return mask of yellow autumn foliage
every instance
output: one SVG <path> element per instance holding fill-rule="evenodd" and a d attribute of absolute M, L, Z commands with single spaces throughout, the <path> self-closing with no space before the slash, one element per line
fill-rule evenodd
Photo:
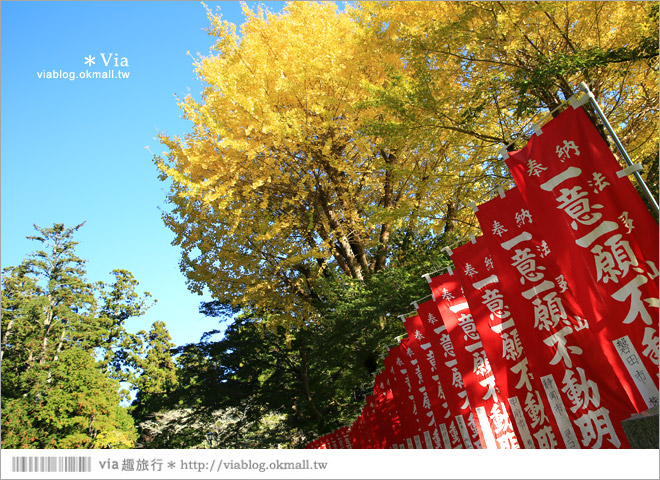
<path fill-rule="evenodd" d="M 657 19 L 649 2 L 361 2 L 340 11 L 335 3 L 290 2 L 279 15 L 244 6 L 245 22 L 239 30 L 209 10 L 210 32 L 216 39 L 211 55 L 198 57 L 194 68 L 206 85 L 200 102 L 189 96 L 179 103 L 192 128 L 183 138 L 160 135 L 167 152 L 156 160 L 163 180 L 170 179 L 172 212 L 164 217 L 183 251 L 181 266 L 194 292 L 207 287 L 216 300 L 258 310 L 272 323 L 302 323 L 314 317 L 315 281 L 329 271 L 359 280 L 387 267 L 393 236 L 413 231 L 420 235 L 476 232 L 476 223 L 468 203 L 485 199 L 498 186 L 511 184 L 497 151 L 573 93 L 580 81 L 588 82 L 634 155 L 650 159 L 657 151 L 657 57 L 634 49 L 645 39 L 657 37 Z M 639 59 L 627 58 L 637 51 Z"/>

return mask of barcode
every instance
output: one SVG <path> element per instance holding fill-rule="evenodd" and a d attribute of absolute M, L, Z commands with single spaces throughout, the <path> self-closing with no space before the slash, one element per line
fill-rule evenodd
<path fill-rule="evenodd" d="M 12 472 L 91 472 L 91 457 L 86 456 L 64 457 L 29 456 L 12 457 Z"/>

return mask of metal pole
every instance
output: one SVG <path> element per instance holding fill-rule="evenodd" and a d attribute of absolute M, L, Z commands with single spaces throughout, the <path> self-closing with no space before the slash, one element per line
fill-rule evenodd
<path fill-rule="evenodd" d="M 604 113 L 596 101 L 594 96 L 585 82 L 581 82 L 578 88 L 584 92 L 589 98 L 591 104 L 594 108 L 611 136 L 619 152 L 628 166 L 632 166 L 633 163 L 605 115 Z M 638 171 L 634 171 L 633 173 L 644 195 L 654 209 L 657 217 L 659 214 L 659 207 L 657 202 L 648 188 Z"/>

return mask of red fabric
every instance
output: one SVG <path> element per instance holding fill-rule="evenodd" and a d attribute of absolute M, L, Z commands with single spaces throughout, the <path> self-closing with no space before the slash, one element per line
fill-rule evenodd
<path fill-rule="evenodd" d="M 415 338 L 406 337 L 401 340 L 400 345 L 401 372 L 405 371 L 411 387 L 410 398 L 414 405 L 414 413 L 417 419 L 417 426 L 418 430 L 413 439 L 414 448 L 421 449 L 434 448 L 431 436 L 435 427 L 435 418 L 430 399 L 429 393 L 422 370 L 421 359 L 418 354 L 419 347 Z"/>
<path fill-rule="evenodd" d="M 420 449 L 433 448 L 431 437 L 432 432 L 431 428 L 435 427 L 435 420 L 430 401 L 429 393 L 425 384 L 421 369 L 420 360 L 414 351 L 419 349 L 415 345 L 415 339 L 405 338 L 400 343 L 401 372 L 405 371 L 411 387 L 410 397 L 415 407 L 414 413 L 417 419 L 417 426 L 418 430 L 413 438 L 414 448 Z M 428 437 L 428 443 L 424 440 Z"/>
<path fill-rule="evenodd" d="M 452 444 L 445 446 L 441 438 L 443 430 L 440 425 L 444 424 L 443 419 L 446 413 L 442 406 L 442 402 L 439 394 L 442 390 L 439 386 L 439 377 L 433 373 L 437 370 L 434 359 L 434 353 L 418 314 L 405 319 L 404 324 L 409 336 L 402 343 L 406 351 L 409 368 L 412 374 L 414 388 L 417 404 L 421 406 L 422 432 L 424 436 L 423 443 L 426 448 L 452 448 Z"/>
<path fill-rule="evenodd" d="M 477 425 L 484 448 L 521 448 L 512 426 L 510 418 L 498 392 L 494 376 L 467 302 L 462 293 L 461 284 L 457 275 L 447 274 L 430 279 L 434 298 L 447 330 L 456 354 L 457 367 L 462 375 L 465 388 Z"/>
<path fill-rule="evenodd" d="M 394 380 L 391 375 L 386 366 L 375 379 L 382 384 L 385 389 L 385 403 L 391 424 L 391 438 L 389 438 L 387 448 L 400 448 L 405 441 L 404 436 L 403 422 L 405 413 L 401 409 L 400 405 L 395 398 L 393 390 Z"/>
<path fill-rule="evenodd" d="M 525 343 L 535 376 L 539 377 L 549 397 L 560 396 L 561 404 L 551 410 L 561 428 L 563 438 L 568 448 L 612 448 L 629 446 L 620 423 L 632 414 L 634 409 L 602 351 L 591 327 L 593 322 L 585 315 L 573 293 L 561 280 L 565 265 L 560 269 L 536 228 L 537 221 L 526 216 L 523 221 L 520 212 L 526 206 L 516 188 L 507 192 L 505 198 L 497 197 L 478 208 L 477 215 L 497 273 L 503 295 L 515 318 L 523 320 L 515 324 Z M 564 412 L 565 424 L 561 419 L 559 408 Z"/>
<path fill-rule="evenodd" d="M 482 448 L 476 423 L 468 399 L 462 376 L 457 365 L 455 351 L 441 315 L 434 300 L 429 300 L 418 305 L 418 315 L 434 348 L 439 384 L 442 388 L 445 402 L 442 406 L 449 410 L 451 416 L 444 418 L 450 443 L 457 448 L 461 444 L 467 449 Z"/>
<path fill-rule="evenodd" d="M 379 406 L 380 414 L 379 422 L 381 433 L 384 437 L 381 448 L 393 448 L 393 445 L 400 443 L 399 437 L 400 425 L 400 421 L 390 386 L 389 377 L 386 371 L 383 371 L 375 377 L 374 388 L 374 392 Z"/>
<path fill-rule="evenodd" d="M 351 442 L 353 448 L 357 449 L 361 449 L 370 448 L 369 435 L 365 428 L 364 411 L 363 411 L 354 422 L 351 427 L 349 435 Z"/>
<path fill-rule="evenodd" d="M 351 427 L 346 426 L 340 428 L 313 441 L 308 443 L 304 448 L 309 449 L 352 449 L 350 437 Z"/>
<path fill-rule="evenodd" d="M 368 395 L 366 399 L 366 404 L 363 410 L 362 415 L 364 421 L 363 434 L 366 438 L 367 448 L 378 449 L 384 448 L 384 443 L 386 438 L 385 433 L 381 424 L 382 414 L 380 411 L 375 395 Z"/>
<path fill-rule="evenodd" d="M 616 173 L 621 168 L 583 110 L 569 108 L 545 126 L 540 136 L 534 135 L 524 149 L 514 153 L 506 161 L 535 222 L 553 254 L 554 261 L 560 265 L 570 290 L 574 292 L 585 313 L 590 313 L 590 326 L 603 341 L 601 345 L 637 409 L 641 411 L 658 403 L 658 226 L 627 177 L 618 178 Z"/>
<path fill-rule="evenodd" d="M 341 448 L 347 449 L 351 449 L 352 447 L 350 442 L 349 435 L 350 428 L 349 426 L 345 426 L 337 430 L 337 434 L 339 439 L 342 446 Z"/>
<path fill-rule="evenodd" d="M 415 436 L 418 438 L 417 443 L 421 444 L 421 423 L 419 417 L 419 411 L 413 390 L 412 381 L 409 370 L 405 361 L 405 355 L 400 344 L 398 346 L 391 348 L 384 362 L 390 378 L 391 382 L 392 391 L 401 423 L 400 428 L 402 441 L 400 445 L 406 448 L 416 448 Z"/>
<path fill-rule="evenodd" d="M 522 374 L 527 369 L 533 372 L 534 367 L 525 351 L 528 339 L 522 337 L 516 326 L 523 320 L 513 315 L 507 301 L 503 297 L 498 277 L 499 271 L 495 268 L 484 238 L 480 237 L 473 242 L 469 242 L 453 251 L 452 258 L 472 314 L 487 355 L 492 360 L 491 367 L 507 407 L 522 448 L 566 448 L 553 415 L 543 415 L 542 412 L 550 412 L 550 406 L 538 375 L 526 377 Z"/>
<path fill-rule="evenodd" d="M 421 313 L 405 319 L 404 325 L 410 339 L 414 340 L 411 344 L 415 359 L 419 362 L 418 368 L 424 382 L 424 390 L 427 395 L 430 408 L 433 414 L 434 426 L 430 433 L 436 448 L 443 448 L 450 449 L 463 448 L 464 444 L 461 439 L 456 421 L 449 409 L 449 405 L 440 378 L 438 361 L 442 361 L 439 344 L 435 342 L 434 332 L 429 332 L 421 319 Z M 432 418 L 427 411 L 427 417 Z"/>

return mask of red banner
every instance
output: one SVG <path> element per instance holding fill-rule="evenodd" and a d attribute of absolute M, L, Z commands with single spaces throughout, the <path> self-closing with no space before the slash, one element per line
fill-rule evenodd
<path fill-rule="evenodd" d="M 363 417 L 362 412 L 353 423 L 349 431 L 349 435 L 353 448 L 358 449 L 367 448 L 367 443 L 364 436 L 363 431 L 362 425 L 363 421 Z M 325 448 L 327 447 L 319 446 L 315 448 Z"/>
<path fill-rule="evenodd" d="M 455 351 L 458 369 L 461 373 L 470 404 L 476 417 L 482 443 L 485 448 L 520 448 L 505 405 L 499 395 L 494 376 L 467 302 L 462 293 L 461 284 L 456 275 L 445 274 L 431 279 L 431 287 L 433 295 Z"/>
<path fill-rule="evenodd" d="M 404 447 L 409 449 L 418 448 L 422 448 L 420 433 L 422 430 L 419 415 L 419 409 L 413 391 L 413 387 L 409 370 L 404 360 L 405 356 L 402 345 L 390 349 L 389 353 L 384 362 L 392 383 L 392 390 L 397 409 L 400 413 L 401 425 L 401 429 L 404 442 Z"/>
<path fill-rule="evenodd" d="M 460 443 L 467 449 L 482 448 L 476 423 L 470 405 L 462 376 L 457 365 L 455 350 L 434 299 L 418 304 L 417 310 L 419 317 L 433 348 L 437 372 L 437 382 L 442 391 L 440 398 L 444 400 L 443 408 L 447 408 L 452 416 L 448 418 L 445 414 L 446 433 L 441 426 L 441 433 L 447 444 L 447 437 L 450 444 L 456 448 Z"/>
<path fill-rule="evenodd" d="M 536 370 L 525 349 L 528 344 L 517 328 L 522 319 L 513 315 L 501 291 L 498 276 L 484 238 L 480 237 L 473 242 L 468 243 L 453 251 L 452 258 L 478 331 L 487 355 L 492 361 L 491 366 L 501 393 L 507 401 L 514 428 L 523 448 L 539 449 L 566 448 L 554 416 L 546 414 L 551 408 L 546 395 L 540 383 L 539 375 L 531 375 Z M 532 341 L 532 346 L 536 349 L 536 343 Z"/>
<path fill-rule="evenodd" d="M 449 449 L 464 448 L 464 443 L 460 437 L 459 428 L 449 406 L 445 391 L 440 380 L 440 370 L 442 366 L 437 364 L 442 358 L 439 351 L 440 345 L 435 340 L 435 332 L 427 331 L 427 326 L 422 322 L 418 307 L 418 314 L 405 319 L 405 327 L 410 337 L 417 339 L 415 353 L 420 360 L 425 383 L 429 386 L 429 392 L 432 408 L 437 422 L 439 433 L 442 438 L 444 448 Z M 430 300 L 429 302 L 437 312 L 434 301 Z"/>
<path fill-rule="evenodd" d="M 418 419 L 419 431 L 419 442 L 415 437 L 415 444 L 416 448 L 434 448 L 432 436 L 437 427 L 433 410 L 431 406 L 431 398 L 422 371 L 422 366 L 418 355 L 419 347 L 415 338 L 406 337 L 402 339 L 400 345 L 401 349 L 400 357 L 403 362 L 402 369 L 406 370 L 412 386 L 412 394 L 416 408 L 416 414 Z"/>
<path fill-rule="evenodd" d="M 385 444 L 383 448 L 391 448 L 401 442 L 400 437 L 400 421 L 390 384 L 388 372 L 385 370 L 375 376 L 374 392 L 377 397 L 382 417 L 381 421 L 384 425 Z"/>
<path fill-rule="evenodd" d="M 563 272 L 554 261 L 553 252 L 536 230 L 536 219 L 527 215 L 521 220 L 520 210 L 526 208 L 518 189 L 507 191 L 506 198 L 498 197 L 479 207 L 477 215 L 495 265 L 504 297 L 516 318 L 525 319 L 516 325 L 528 346 L 527 351 L 552 405 L 552 410 L 568 448 L 615 448 L 629 446 L 620 423 L 634 413 L 634 409 L 602 351 L 597 338 L 592 331 L 592 321 L 583 312 L 572 291 L 564 282 Z M 574 426 L 579 430 L 579 441 Z"/>
<path fill-rule="evenodd" d="M 346 449 L 351 449 L 352 447 L 348 434 L 349 434 L 350 427 L 346 426 L 338 429 L 334 432 L 335 437 L 339 448 Z"/>
<path fill-rule="evenodd" d="M 309 449 L 351 449 L 352 447 L 349 436 L 351 427 L 345 426 L 347 427 L 342 427 L 313 441 L 308 443 L 304 448 Z"/>
<path fill-rule="evenodd" d="M 366 404 L 363 410 L 363 414 L 365 421 L 365 426 L 368 431 L 369 441 L 369 448 L 380 449 L 386 448 L 387 444 L 387 430 L 388 426 L 386 415 L 381 409 L 381 405 L 379 395 L 373 394 L 366 397 Z"/>
<path fill-rule="evenodd" d="M 452 444 L 452 437 L 449 437 L 447 423 L 455 423 L 455 419 L 451 417 L 439 377 L 435 350 L 431 341 L 431 336 L 427 333 L 419 315 L 415 315 L 405 319 L 404 323 L 408 336 L 407 343 L 409 350 L 408 354 L 418 382 L 417 386 L 421 396 L 422 404 L 425 409 L 425 413 L 429 420 L 430 434 L 433 441 L 434 448 L 445 448 L 449 449 L 462 448 L 463 444 L 456 434 Z"/>
<path fill-rule="evenodd" d="M 658 367 L 659 347 L 658 324 L 658 226 L 627 177 L 616 175 L 621 168 L 582 108 L 569 108 L 542 128 L 542 135 L 533 135 L 525 148 L 512 154 L 506 161 L 532 216 L 557 264 L 561 265 L 566 288 L 575 293 L 585 312 L 594 312 L 589 325 L 603 341 L 603 349 L 639 412 L 658 403 Z"/>
<path fill-rule="evenodd" d="M 443 448 L 432 402 L 433 393 L 431 389 L 432 384 L 426 368 L 422 360 L 422 350 L 418 341 L 418 336 L 414 336 L 406 338 L 401 341 L 401 348 L 405 355 L 402 355 L 405 367 L 411 380 L 415 402 L 418 408 L 418 416 L 421 422 L 420 429 L 422 444 L 423 448 L 431 449 L 436 448 Z"/>

